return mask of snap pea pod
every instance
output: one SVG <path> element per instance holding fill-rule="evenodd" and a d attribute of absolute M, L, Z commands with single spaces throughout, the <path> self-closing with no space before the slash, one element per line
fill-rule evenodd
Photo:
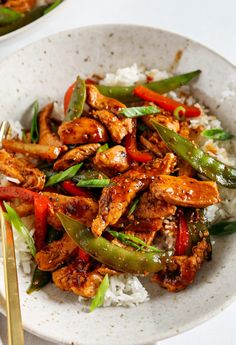
<path fill-rule="evenodd" d="M 23 15 L 20 13 L 11 9 L 6 8 L 2 7 L 0 7 L 0 27 L 3 26 L 14 23 L 17 20 L 21 18 L 22 18 Z"/>
<path fill-rule="evenodd" d="M 29 288 L 27 289 L 27 293 L 30 294 L 35 291 L 37 291 L 44 287 L 46 285 L 51 281 L 51 272 L 45 271 L 41 271 L 37 266 L 34 271 L 34 272 L 31 284 Z"/>
<path fill-rule="evenodd" d="M 236 189 L 236 169 L 226 165 L 203 151 L 202 149 L 190 141 L 164 126 L 161 125 L 155 121 L 152 121 L 152 124 L 168 147 L 183 159 L 189 163 L 195 170 L 212 180 L 225 187 Z"/>
<path fill-rule="evenodd" d="M 46 6 L 41 6 L 29 12 L 23 16 L 13 23 L 0 28 L 0 36 L 4 35 L 13 31 L 19 29 L 28 24 L 29 24 L 42 16 L 43 16 L 45 11 L 48 7 L 48 5 L 44 5 Z"/>
<path fill-rule="evenodd" d="M 152 252 L 144 253 L 132 251 L 129 251 L 114 244 L 102 237 L 95 238 L 88 228 L 77 221 L 59 212 L 57 215 L 61 222 L 65 230 L 75 243 L 82 249 L 98 261 L 118 271 L 136 274 L 143 274 L 147 272 L 156 272 L 162 269 L 172 253 L 170 252 L 156 253 Z"/>
<path fill-rule="evenodd" d="M 152 90 L 162 94 L 178 88 L 189 83 L 193 79 L 200 75 L 201 71 L 197 70 L 195 71 L 179 75 L 162 80 L 143 84 L 146 87 Z M 125 103 L 130 102 L 140 101 L 140 98 L 135 96 L 133 93 L 135 86 L 129 86 L 125 87 L 121 86 L 115 86 L 97 85 L 98 90 L 105 96 L 114 98 Z"/>
<path fill-rule="evenodd" d="M 78 76 L 71 96 L 65 118 L 64 117 L 64 122 L 69 121 L 75 118 L 79 118 L 81 115 L 83 111 L 85 101 L 86 97 L 86 88 L 85 81 Z"/>

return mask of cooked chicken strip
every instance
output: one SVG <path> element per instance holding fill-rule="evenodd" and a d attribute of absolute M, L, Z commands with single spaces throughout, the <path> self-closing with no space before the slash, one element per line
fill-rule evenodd
<path fill-rule="evenodd" d="M 161 151 L 158 146 L 158 145 L 155 144 L 151 142 L 142 135 L 141 135 L 139 139 L 143 146 L 144 146 L 149 150 L 158 156 L 158 157 L 162 157 L 163 155 Z"/>
<path fill-rule="evenodd" d="M 211 251 L 211 246 L 207 242 L 204 237 L 192 250 L 193 254 L 189 257 L 185 256 L 173 256 L 170 261 L 166 266 L 165 269 L 153 275 L 152 281 L 157 283 L 171 292 L 176 292 L 184 289 L 193 282 L 197 272 L 204 260 L 208 255 Z"/>
<path fill-rule="evenodd" d="M 122 140 L 127 134 L 132 132 L 132 120 L 130 119 L 121 119 L 121 120 L 115 115 L 113 113 L 106 110 L 98 110 L 92 112 L 92 116 L 97 119 L 106 126 L 110 133 L 112 140 L 117 143 L 121 143 Z"/>
<path fill-rule="evenodd" d="M 53 242 L 49 244 L 37 253 L 35 258 L 39 269 L 45 271 L 53 271 L 59 266 L 64 263 L 66 259 L 68 259 L 75 249 L 78 247 L 72 239 L 65 233 L 61 239 L 57 241 L 53 241 Z"/>
<path fill-rule="evenodd" d="M 94 119 L 89 118 L 85 117 L 81 117 L 64 123 L 59 127 L 58 132 L 60 138 L 64 144 L 84 144 L 89 143 L 108 142 L 108 137 L 107 132 L 104 126 L 99 122 Z"/>
<path fill-rule="evenodd" d="M 60 147 L 45 145 L 26 143 L 16 140 L 2 140 L 2 145 L 7 151 L 25 154 L 26 155 L 38 157 L 42 159 L 48 160 L 48 161 L 57 159 L 57 158 L 62 150 L 62 148 Z"/>
<path fill-rule="evenodd" d="M 49 204 L 48 219 L 48 223 L 54 227 L 54 228 L 59 230 L 63 228 L 60 221 L 57 216 L 57 212 L 61 212 L 78 220 L 87 226 L 91 226 L 91 224 L 96 215 L 98 210 L 98 206 L 96 201 L 91 198 L 80 196 L 65 196 L 60 194 L 45 192 L 43 194 L 47 196 L 50 202 Z"/>
<path fill-rule="evenodd" d="M 163 160 L 159 159 L 155 160 L 152 166 L 146 165 L 135 170 L 130 170 L 123 174 L 112 179 L 113 184 L 103 189 L 99 202 L 99 211 L 97 216 L 92 223 L 92 231 L 96 236 L 100 236 L 107 226 L 116 224 L 120 218 L 125 212 L 130 203 L 140 191 L 148 187 L 148 186 L 153 179 L 163 173 L 167 174 L 171 172 L 176 161 L 174 154 L 168 154 Z"/>
<path fill-rule="evenodd" d="M 7 7 L 12 9 L 18 12 L 23 13 L 24 13 L 28 12 L 33 9 L 36 4 L 36 0 L 7 0 L 7 1 L 4 5 L 4 7 Z"/>
<path fill-rule="evenodd" d="M 148 186 L 149 180 L 146 174 L 138 171 L 133 170 L 131 175 L 131 172 L 129 172 L 130 177 L 126 177 L 125 175 L 121 175 L 112 179 L 113 184 L 108 187 L 103 188 L 102 194 L 99 201 L 99 211 L 97 216 L 94 220 L 92 224 L 92 231 L 96 236 L 100 236 L 105 229 L 109 225 L 114 225 L 124 213 L 130 203 L 135 197 L 137 193 Z"/>
<path fill-rule="evenodd" d="M 87 96 L 86 100 L 89 105 L 93 108 L 97 110 L 107 110 L 115 114 L 117 114 L 121 108 L 125 108 L 126 106 L 117 100 L 109 97 L 107 97 L 101 94 L 95 85 L 89 83 L 86 87 L 86 96 Z"/>
<path fill-rule="evenodd" d="M 82 296 L 86 298 L 90 298 L 94 296 L 104 277 L 103 275 L 99 273 L 97 269 L 92 271 L 88 271 L 86 265 L 82 262 L 77 259 L 71 263 L 67 266 L 61 268 L 52 273 L 52 277 L 53 281 L 58 288 L 65 291 L 70 291 L 78 295 Z"/>
<path fill-rule="evenodd" d="M 152 193 L 148 192 L 145 192 L 141 197 L 139 202 L 135 210 L 134 215 L 136 217 L 141 219 L 160 218 L 164 218 L 175 214 L 176 210 L 176 206 L 172 205 L 169 204 L 162 200 L 159 200 L 154 197 Z"/>
<path fill-rule="evenodd" d="M 97 151 L 100 146 L 100 144 L 92 143 L 94 144 L 90 144 L 82 145 L 73 149 L 68 152 L 61 158 L 57 160 L 53 166 L 54 170 L 65 170 L 70 167 L 81 162 L 85 160 L 91 156 Z"/>
<path fill-rule="evenodd" d="M 158 199 L 163 200 L 171 204 L 181 206 L 201 208 L 209 206 L 216 203 L 220 202 L 220 198 L 216 183 L 211 181 L 199 181 L 195 179 L 185 176 L 180 176 L 178 177 L 172 176 L 161 175 L 156 177 L 154 181 L 150 184 L 150 189 L 154 196 Z"/>
<path fill-rule="evenodd" d="M 124 147 L 120 145 L 117 145 L 113 147 L 102 152 L 97 152 L 96 155 L 93 160 L 94 163 L 97 168 L 110 176 L 114 175 L 116 173 L 123 172 L 129 169 L 129 164 L 125 147 Z"/>
<path fill-rule="evenodd" d="M 50 103 L 40 112 L 39 117 L 39 144 L 42 145 L 47 145 L 51 146 L 62 147 L 62 150 L 66 152 L 67 148 L 64 144 L 64 147 L 59 137 L 51 129 L 50 122 L 50 118 L 54 107 L 53 103 Z"/>
<path fill-rule="evenodd" d="M 180 125 L 178 120 L 174 119 L 174 117 L 170 115 L 160 114 L 156 114 L 158 115 L 150 115 L 142 117 L 143 122 L 151 129 L 153 129 L 153 127 L 151 121 L 152 120 L 154 120 L 172 130 L 176 132 L 179 132 L 180 128 Z"/>
<path fill-rule="evenodd" d="M 9 177 L 15 178 L 15 179 L 19 180 L 21 186 L 33 190 L 41 190 L 44 188 L 45 180 L 45 175 L 31 163 L 23 159 L 16 158 L 11 155 L 4 150 L 0 150 L 0 172 Z"/>
<path fill-rule="evenodd" d="M 21 203 L 23 202 L 16 199 L 10 202 L 10 205 L 16 212 L 20 217 L 26 217 L 34 214 L 34 204 L 32 203 L 25 203 L 27 202 Z"/>

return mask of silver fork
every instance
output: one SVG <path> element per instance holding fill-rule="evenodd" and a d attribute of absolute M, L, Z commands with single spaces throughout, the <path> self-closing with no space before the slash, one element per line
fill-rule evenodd
<path fill-rule="evenodd" d="M 21 315 L 19 298 L 19 294 L 17 274 L 16 264 L 14 243 L 14 239 L 11 226 L 9 222 L 5 219 L 2 207 L 0 207 L 0 222 L 2 237 L 4 268 L 5 295 L 6 297 L 7 320 L 8 338 L 8 345 L 24 345 L 24 338 Z M 10 127 L 8 121 L 3 121 L 0 125 L 0 148 L 2 145 L 2 141 L 7 135 L 9 131 Z"/>

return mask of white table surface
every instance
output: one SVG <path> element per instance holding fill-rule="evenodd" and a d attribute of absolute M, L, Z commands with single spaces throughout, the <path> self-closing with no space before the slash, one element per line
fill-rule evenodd
<path fill-rule="evenodd" d="M 178 0 L 78 0 L 67 0 L 63 11 L 58 11 L 58 15 L 53 17 L 51 21 L 47 22 L 42 25 L 39 24 L 29 31 L 25 31 L 13 38 L 6 41 L 0 42 L 0 60 L 6 57 L 18 49 L 41 38 L 60 31 L 76 27 L 94 24 L 111 23 L 129 23 L 153 26 L 179 33 L 189 37 L 206 45 L 219 53 L 236 65 L 236 47 L 235 43 L 236 35 L 236 22 L 235 18 L 236 10 L 236 0 L 206 0 L 202 1 Z M 189 331 L 158 343 L 158 345 L 207 345 L 211 344 L 218 345 L 232 345 L 236 344 L 236 302 L 229 307 L 217 316 L 205 323 Z M 26 345 L 53 345 L 26 333 L 25 338 Z M 6 328 L 5 319 L 0 315 L 0 345 L 6 345 Z"/>

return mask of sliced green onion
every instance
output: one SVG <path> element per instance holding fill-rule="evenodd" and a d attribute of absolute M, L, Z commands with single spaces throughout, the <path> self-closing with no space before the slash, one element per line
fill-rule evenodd
<path fill-rule="evenodd" d="M 126 108 L 122 108 L 119 113 L 129 118 L 144 116 L 159 113 L 160 111 L 161 110 L 157 107 L 155 106 L 143 106 L 139 107 L 134 107 Z"/>
<path fill-rule="evenodd" d="M 33 257 L 36 255 L 36 250 L 34 241 L 29 231 L 24 224 L 13 208 L 7 203 L 4 200 L 3 202 L 7 212 L 8 218 L 12 226 L 20 235 L 21 236 L 28 247 Z"/>
<path fill-rule="evenodd" d="M 33 115 L 31 127 L 30 132 L 31 137 L 31 141 L 34 143 L 37 143 L 39 139 L 38 119 L 39 111 L 39 104 L 37 100 L 33 103 Z"/>
<path fill-rule="evenodd" d="M 103 152 L 107 150 L 108 148 L 109 150 L 109 146 L 106 142 L 105 144 L 99 147 L 97 151 L 99 154 L 99 152 Z"/>
<path fill-rule="evenodd" d="M 110 185 L 110 179 L 81 179 L 77 184 L 77 186 L 81 187 L 94 188 L 101 188 L 106 187 Z"/>
<path fill-rule="evenodd" d="M 80 163 L 78 164 L 73 166 L 69 168 L 62 172 L 57 173 L 49 177 L 49 178 L 46 184 L 46 188 L 48 186 L 51 186 L 58 183 L 63 181 L 72 179 L 77 173 L 83 164 L 84 163 Z"/>
<path fill-rule="evenodd" d="M 57 0 L 53 2 L 44 12 L 44 14 L 46 14 L 50 12 L 54 9 L 60 4 L 61 4 L 63 0 Z"/>
<path fill-rule="evenodd" d="M 94 311 L 96 308 L 102 306 L 104 302 L 105 295 L 109 287 L 109 279 L 108 274 L 106 274 L 103 279 L 98 289 L 97 290 L 96 294 L 91 303 L 90 308 L 90 312 Z"/>
<path fill-rule="evenodd" d="M 79 118 L 82 114 L 86 98 L 86 86 L 85 81 L 78 76 L 75 85 L 74 89 L 72 93 L 68 107 L 64 121 L 64 122 L 72 120 L 75 118 Z"/>
<path fill-rule="evenodd" d="M 236 232 L 236 221 L 223 221 L 221 222 L 220 222 L 211 226 L 210 225 L 209 231 L 210 235 L 217 235 L 221 236 L 222 235 L 226 235 L 231 234 Z"/>
<path fill-rule="evenodd" d="M 129 216 L 134 212 L 139 202 L 140 198 L 136 198 L 132 204 L 129 210 L 128 215 Z"/>
<path fill-rule="evenodd" d="M 203 136 L 211 139 L 223 141 L 228 140 L 233 138 L 233 135 L 231 133 L 227 132 L 222 129 L 218 128 L 212 128 L 214 129 L 210 129 L 202 131 L 201 134 Z"/>
<path fill-rule="evenodd" d="M 0 7 L 0 26 L 3 26 L 14 23 L 14 22 L 23 17 L 23 14 L 16 11 L 12 9 L 3 7 Z"/>
<path fill-rule="evenodd" d="M 159 249 L 156 247 L 148 245 L 142 240 L 139 238 L 135 236 L 127 234 L 124 234 L 124 233 L 111 230 L 108 230 L 108 231 L 111 235 L 119 240 L 125 244 L 133 247 L 137 249 L 135 250 L 140 250 L 146 252 L 155 252 L 160 253 L 165 251 Z"/>
<path fill-rule="evenodd" d="M 185 117 L 186 109 L 182 106 L 177 106 L 179 107 L 175 108 L 173 114 L 176 119 L 180 121 L 184 121 L 186 119 Z"/>
<path fill-rule="evenodd" d="M 24 129 L 22 129 L 22 139 L 25 144 L 27 140 L 26 135 L 26 130 Z"/>

